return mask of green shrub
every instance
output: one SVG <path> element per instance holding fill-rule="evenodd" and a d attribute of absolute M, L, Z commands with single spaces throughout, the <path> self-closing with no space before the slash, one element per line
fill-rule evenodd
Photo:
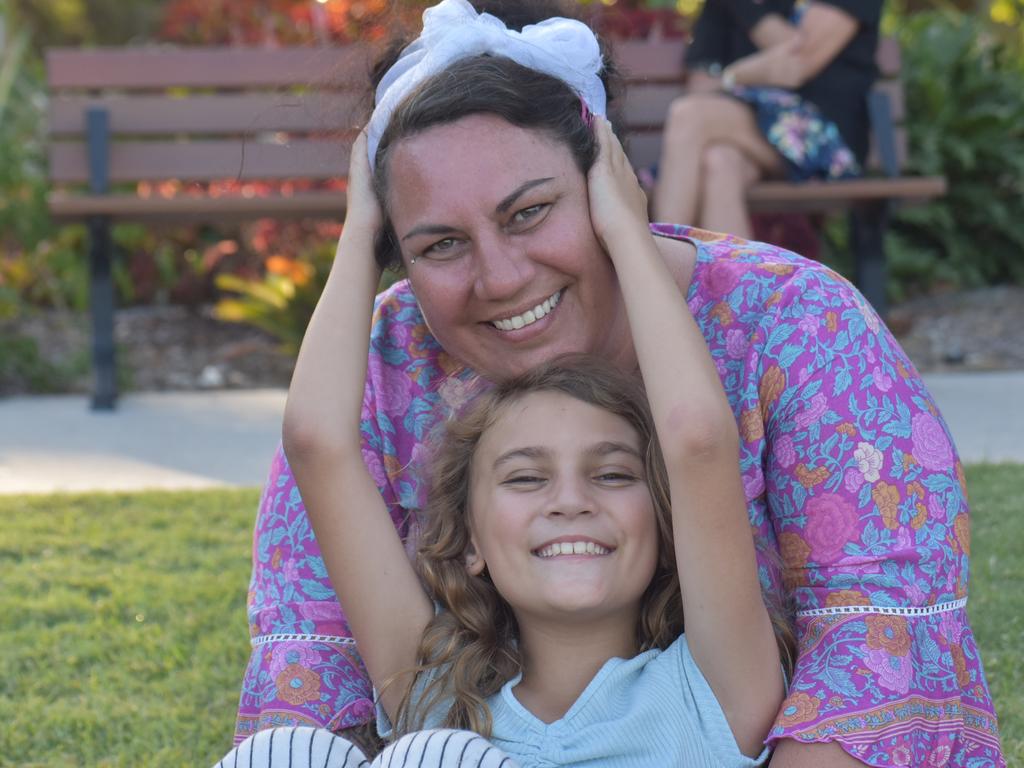
<path fill-rule="evenodd" d="M 1007 282 L 1024 283 L 1024 116 L 1024 72 L 1019 41 L 1014 48 L 1010 36 L 992 34 L 992 25 L 982 18 L 950 11 L 922 13 L 905 18 L 901 29 L 910 149 L 909 173 L 940 174 L 947 178 L 950 191 L 942 198 L 922 206 L 903 209 L 897 214 L 889 243 L 893 279 L 906 292 L 926 290 L 942 283 L 968 287 Z"/>

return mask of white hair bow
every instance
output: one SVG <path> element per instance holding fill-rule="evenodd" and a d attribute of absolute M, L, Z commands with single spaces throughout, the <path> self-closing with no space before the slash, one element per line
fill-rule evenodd
<path fill-rule="evenodd" d="M 593 114 L 604 117 L 606 110 L 606 92 L 599 76 L 602 65 L 600 47 L 592 30 L 582 22 L 562 17 L 551 18 L 523 28 L 521 32 L 508 29 L 501 20 L 490 14 L 478 14 L 467 0 L 444 0 L 423 12 L 423 33 L 402 52 L 376 88 L 376 105 L 368 126 L 368 153 L 372 168 L 379 143 L 395 108 L 421 82 L 459 60 L 483 54 L 507 57 L 526 67 L 548 74 L 565 82 L 578 94 Z"/>

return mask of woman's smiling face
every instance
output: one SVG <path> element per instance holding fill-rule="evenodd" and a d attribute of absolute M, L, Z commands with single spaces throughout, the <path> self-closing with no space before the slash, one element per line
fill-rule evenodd
<path fill-rule="evenodd" d="M 449 354 L 491 379 L 512 377 L 565 352 L 591 352 L 624 367 L 633 365 L 633 352 L 623 303 L 612 265 L 596 238 L 591 224 L 586 180 L 567 146 L 541 132 L 520 128 L 492 115 L 472 115 L 402 139 L 392 148 L 387 166 L 389 177 L 387 205 L 413 290 L 432 334 Z"/>

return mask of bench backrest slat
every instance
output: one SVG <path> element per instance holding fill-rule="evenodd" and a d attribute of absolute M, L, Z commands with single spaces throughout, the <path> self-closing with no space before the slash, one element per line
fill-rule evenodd
<path fill-rule="evenodd" d="M 115 142 L 110 148 L 109 180 L 113 183 L 165 179 L 179 179 L 189 181 L 280 179 L 292 178 L 327 179 L 344 177 L 347 173 L 350 141 L 330 139 L 302 139 L 283 144 L 231 141 L 193 141 L 186 144 L 158 141 Z M 50 176 L 53 181 L 64 183 L 84 183 L 89 181 L 87 148 L 84 143 L 62 143 L 52 145 L 50 156 Z"/>
<path fill-rule="evenodd" d="M 203 94 L 174 97 L 162 95 L 114 96 L 58 95 L 50 104 L 49 127 L 51 136 L 65 138 L 80 136 L 84 131 L 82 116 L 88 107 L 100 107 L 108 110 L 113 131 L 117 134 L 151 135 L 192 134 L 247 134 L 264 131 L 284 131 L 302 133 L 326 132 L 358 129 L 355 117 L 365 108 L 366 96 L 353 92 L 314 92 L 310 93 L 243 93 Z"/>
<path fill-rule="evenodd" d="M 294 48 L 271 49 L 239 48 L 103 48 L 87 50 L 57 48 L 48 50 L 46 57 L 50 90 L 77 89 L 118 89 L 215 88 L 290 87 L 298 85 L 344 87 L 362 91 L 369 77 L 370 48 L 360 43 L 329 48 Z"/>

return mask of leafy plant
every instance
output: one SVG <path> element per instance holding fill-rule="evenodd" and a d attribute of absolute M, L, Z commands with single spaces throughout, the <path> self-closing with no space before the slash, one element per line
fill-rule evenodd
<path fill-rule="evenodd" d="M 924 13 L 905 19 L 902 34 L 910 148 L 910 173 L 943 174 L 950 187 L 945 197 L 925 205 L 900 211 L 895 221 L 890 243 L 893 277 L 910 291 L 925 290 L 944 283 L 969 287 L 1002 282 L 1024 282 L 1024 199 L 1024 73 L 1019 50 L 1015 50 L 1001 37 L 988 33 L 990 24 L 981 18 L 949 11 Z"/>
<path fill-rule="evenodd" d="M 335 246 L 333 242 L 326 242 L 306 249 L 298 259 L 276 254 L 266 260 L 266 276 L 256 280 L 229 274 L 219 275 L 216 280 L 217 288 L 237 295 L 233 298 L 223 298 L 216 304 L 215 315 L 220 319 L 233 322 L 243 322 L 263 329 L 282 342 L 282 347 L 288 354 L 297 354 L 307 324 L 326 281 L 334 255 Z"/>
<path fill-rule="evenodd" d="M 230 294 L 219 301 L 215 308 L 215 316 L 225 321 L 248 323 L 264 330 L 282 342 L 282 350 L 289 354 L 296 355 L 308 323 L 334 262 L 336 245 L 342 226 L 335 222 L 278 222 L 264 219 L 251 232 L 246 246 L 255 252 L 264 254 L 262 275 L 249 277 L 228 273 L 218 275 L 215 280 L 217 288 Z M 382 291 L 402 276 L 386 270 L 377 289 Z"/>

